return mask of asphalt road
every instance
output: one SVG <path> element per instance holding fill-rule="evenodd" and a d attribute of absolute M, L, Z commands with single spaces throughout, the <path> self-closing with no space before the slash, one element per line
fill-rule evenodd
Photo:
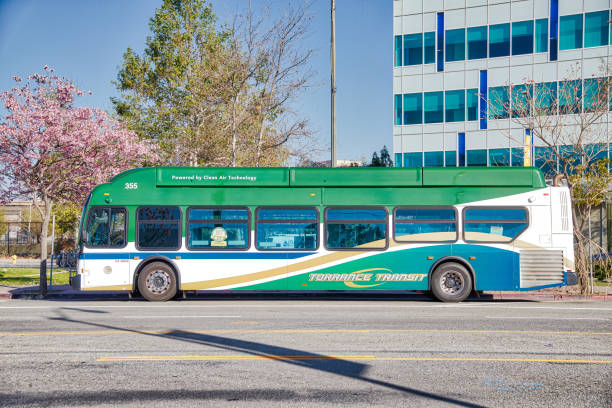
<path fill-rule="evenodd" d="M 398 300 L 314 300 L 306 298 L 289 300 L 187 300 L 156 304 L 139 301 L 0 301 L 0 406 L 295 406 L 337 406 L 342 405 L 409 406 L 612 407 L 612 305 L 606 302 L 477 302 L 457 304 Z"/>

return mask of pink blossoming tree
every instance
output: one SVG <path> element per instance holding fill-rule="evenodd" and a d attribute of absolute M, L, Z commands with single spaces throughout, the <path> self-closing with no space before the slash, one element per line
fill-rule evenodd
<path fill-rule="evenodd" d="M 25 81 L 18 77 L 13 77 L 17 84 L 15 88 L 0 94 L 0 98 L 8 114 L 0 122 L 0 201 L 4 202 L 17 198 L 31 198 L 43 221 L 41 239 L 41 261 L 47 260 L 47 233 L 53 204 L 66 201 L 81 204 L 94 186 L 131 167 L 143 165 L 156 159 L 156 155 L 152 146 L 139 141 L 136 135 L 99 109 L 75 106 L 74 99 L 84 94 L 67 79 L 53 74 L 53 70 L 45 66 L 45 74 L 33 74 Z"/>

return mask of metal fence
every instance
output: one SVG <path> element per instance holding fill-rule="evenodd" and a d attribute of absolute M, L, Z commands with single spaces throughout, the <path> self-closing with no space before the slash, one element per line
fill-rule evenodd
<path fill-rule="evenodd" d="M 32 258 L 38 258 L 40 255 L 41 245 L 40 241 L 42 228 L 42 222 L 0 222 L 0 256 L 9 257 L 15 255 L 19 257 Z M 48 248 L 51 249 L 51 239 L 49 239 Z"/>

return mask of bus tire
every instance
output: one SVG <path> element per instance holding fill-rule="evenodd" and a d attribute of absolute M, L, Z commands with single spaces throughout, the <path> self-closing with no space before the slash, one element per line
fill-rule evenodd
<path fill-rule="evenodd" d="M 143 268 L 138 277 L 138 289 L 141 295 L 146 299 L 150 301 L 166 301 L 172 299 L 177 293 L 177 279 L 173 269 L 167 264 L 163 262 L 152 262 Z"/>
<path fill-rule="evenodd" d="M 438 266 L 431 275 L 431 289 L 434 296 L 439 300 L 443 302 L 461 302 L 469 296 L 472 290 L 473 285 L 471 276 L 468 270 L 461 264 L 453 262 L 447 262 Z"/>

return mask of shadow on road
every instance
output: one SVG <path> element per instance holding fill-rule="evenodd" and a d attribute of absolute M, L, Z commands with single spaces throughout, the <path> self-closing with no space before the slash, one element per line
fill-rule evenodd
<path fill-rule="evenodd" d="M 168 339 L 211 347 L 239 354 L 267 358 L 283 363 L 304 368 L 332 374 L 360 381 L 428 400 L 432 402 L 440 402 L 465 407 L 482 407 L 473 403 L 420 390 L 390 382 L 366 377 L 368 365 L 339 358 L 291 348 L 244 340 L 179 330 L 174 330 L 162 333 L 154 333 L 71 318 L 65 315 L 61 309 L 57 309 L 58 317 L 53 317 L 48 319 L 81 324 L 95 327 L 134 333 L 142 335 Z M 178 391 L 174 392 L 156 393 L 156 398 L 169 399 L 179 399 L 191 395 L 196 399 L 211 399 L 209 393 L 213 391 L 202 394 L 192 391 Z M 138 398 L 131 394 L 148 394 L 150 391 L 119 391 L 126 396 L 120 401 L 128 401 L 133 398 Z M 24 401 L 26 394 L 12 396 L 12 398 L 19 397 L 21 403 L 36 404 L 36 402 Z M 264 392 L 258 399 L 266 399 Z M 240 399 L 244 400 L 244 395 L 240 393 Z M 79 396 L 75 396 L 81 401 L 86 402 Z M 216 393 L 223 393 L 221 389 Z M 271 391 L 274 396 L 274 390 Z"/>

